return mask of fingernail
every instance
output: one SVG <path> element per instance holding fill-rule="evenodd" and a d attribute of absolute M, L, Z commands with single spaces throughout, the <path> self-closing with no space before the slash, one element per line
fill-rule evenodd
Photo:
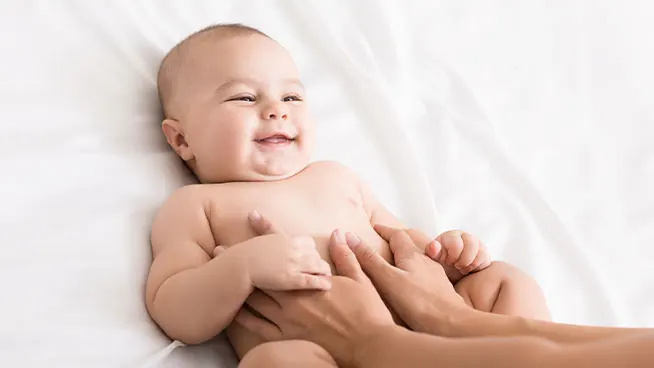
<path fill-rule="evenodd" d="M 432 240 L 427 246 L 427 252 L 429 257 L 433 259 L 437 258 L 438 254 L 439 256 L 439 251 L 440 247 L 437 240 Z"/>
<path fill-rule="evenodd" d="M 354 248 L 360 244 L 360 239 L 357 235 L 347 232 L 345 236 L 346 236 L 348 246 L 351 248 Z"/>
<path fill-rule="evenodd" d="M 333 233 L 334 241 L 337 243 L 342 244 L 346 242 L 346 239 L 342 231 L 337 229 Z"/>
<path fill-rule="evenodd" d="M 259 221 L 261 218 L 261 216 L 259 212 L 255 210 L 254 210 L 249 213 L 249 215 L 250 219 L 254 221 Z"/>

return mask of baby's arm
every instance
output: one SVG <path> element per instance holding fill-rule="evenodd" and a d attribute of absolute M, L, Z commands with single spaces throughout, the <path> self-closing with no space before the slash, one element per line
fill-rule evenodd
<path fill-rule="evenodd" d="M 215 248 L 215 244 L 202 199 L 194 189 L 187 187 L 176 191 L 160 210 L 153 224 L 151 238 L 154 259 L 149 274 L 146 287 L 146 306 L 151 316 L 170 338 L 191 344 L 204 342 L 221 332 L 232 320 L 253 289 L 244 261 L 237 251 L 227 252 L 214 260 L 206 250 Z"/>
<path fill-rule="evenodd" d="M 256 237 L 232 246 L 221 252 L 219 256 L 212 258 L 213 252 L 216 246 L 203 198 L 194 187 L 187 187 L 175 192 L 159 212 L 152 228 L 152 245 L 154 258 L 146 286 L 146 303 L 149 313 L 169 337 L 191 344 L 207 341 L 222 331 L 233 319 L 254 288 L 277 290 L 328 289 L 331 285 L 329 278 L 321 277 L 331 275 L 330 267 L 321 257 L 312 238 L 279 234 L 270 234 Z"/>

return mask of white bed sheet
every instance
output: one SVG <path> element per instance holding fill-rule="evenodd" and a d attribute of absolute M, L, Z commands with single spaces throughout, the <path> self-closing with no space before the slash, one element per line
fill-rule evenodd
<path fill-rule="evenodd" d="M 516 264 L 534 276 L 543 287 L 556 321 L 610 325 L 654 325 L 654 252 L 650 246 L 654 240 L 654 47 L 654 6 L 650 2 L 586 1 L 438 1 L 430 5 L 405 5 L 398 1 L 337 2 L 299 1 L 198 1 L 186 4 L 173 1 L 17 1 L 0 3 L 0 110 L 2 114 L 0 205 L 0 289 L 3 293 L 0 321 L 0 366 L 103 367 L 164 366 L 233 367 L 227 345 L 175 348 L 150 321 L 141 300 L 149 260 L 148 229 L 154 212 L 172 190 L 190 181 L 161 138 L 155 84 L 156 69 L 163 53 L 186 34 L 214 22 L 241 22 L 259 27 L 286 46 L 299 63 L 319 127 L 317 159 L 340 160 L 362 174 L 383 201 L 407 223 L 433 233 L 460 227 L 479 235 L 490 247 L 495 257 Z"/>

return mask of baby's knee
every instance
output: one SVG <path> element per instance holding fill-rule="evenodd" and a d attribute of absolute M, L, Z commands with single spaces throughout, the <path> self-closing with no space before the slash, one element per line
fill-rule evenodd
<path fill-rule="evenodd" d="M 500 261 L 493 261 L 489 267 L 481 272 L 485 272 L 487 277 L 491 278 L 498 281 L 505 282 L 520 282 L 533 280 L 530 276 L 517 267 L 508 263 Z"/>
<path fill-rule="evenodd" d="M 523 292 L 529 290 L 539 290 L 537 283 L 528 275 L 517 267 L 501 261 L 493 261 L 490 266 L 483 270 L 465 277 L 455 286 L 456 291 L 470 304 L 477 309 L 490 311 L 501 291 L 513 290 L 519 292 Z"/>
<path fill-rule="evenodd" d="M 287 341 L 280 341 L 268 342 L 257 346 L 248 352 L 241 361 L 238 368 L 249 368 L 268 367 L 272 368 L 293 367 L 336 367 L 335 363 L 329 354 L 323 348 L 316 344 L 307 341 L 297 340 L 291 340 Z"/>
<path fill-rule="evenodd" d="M 517 267 L 511 265 L 504 262 L 493 262 L 489 267 L 479 272 L 467 276 L 458 283 L 455 288 L 468 304 L 478 310 L 502 314 L 515 315 L 538 319 L 549 320 L 549 311 L 542 290 L 535 280 Z"/>

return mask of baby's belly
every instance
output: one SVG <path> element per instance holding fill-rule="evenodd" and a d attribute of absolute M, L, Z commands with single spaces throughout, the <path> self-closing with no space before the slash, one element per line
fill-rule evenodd
<path fill-rule="evenodd" d="M 232 323 L 225 332 L 240 359 L 251 349 L 262 343 L 267 342 L 236 323 Z M 391 253 L 387 243 L 370 227 L 369 229 L 361 229 L 357 230 L 347 229 L 356 234 L 361 238 L 363 243 L 372 247 L 380 253 L 389 263 L 391 258 Z M 325 236 L 314 236 L 317 249 L 323 258 L 329 263 L 332 268 L 332 273 L 337 274 L 329 253 L 330 238 L 328 234 Z"/>

